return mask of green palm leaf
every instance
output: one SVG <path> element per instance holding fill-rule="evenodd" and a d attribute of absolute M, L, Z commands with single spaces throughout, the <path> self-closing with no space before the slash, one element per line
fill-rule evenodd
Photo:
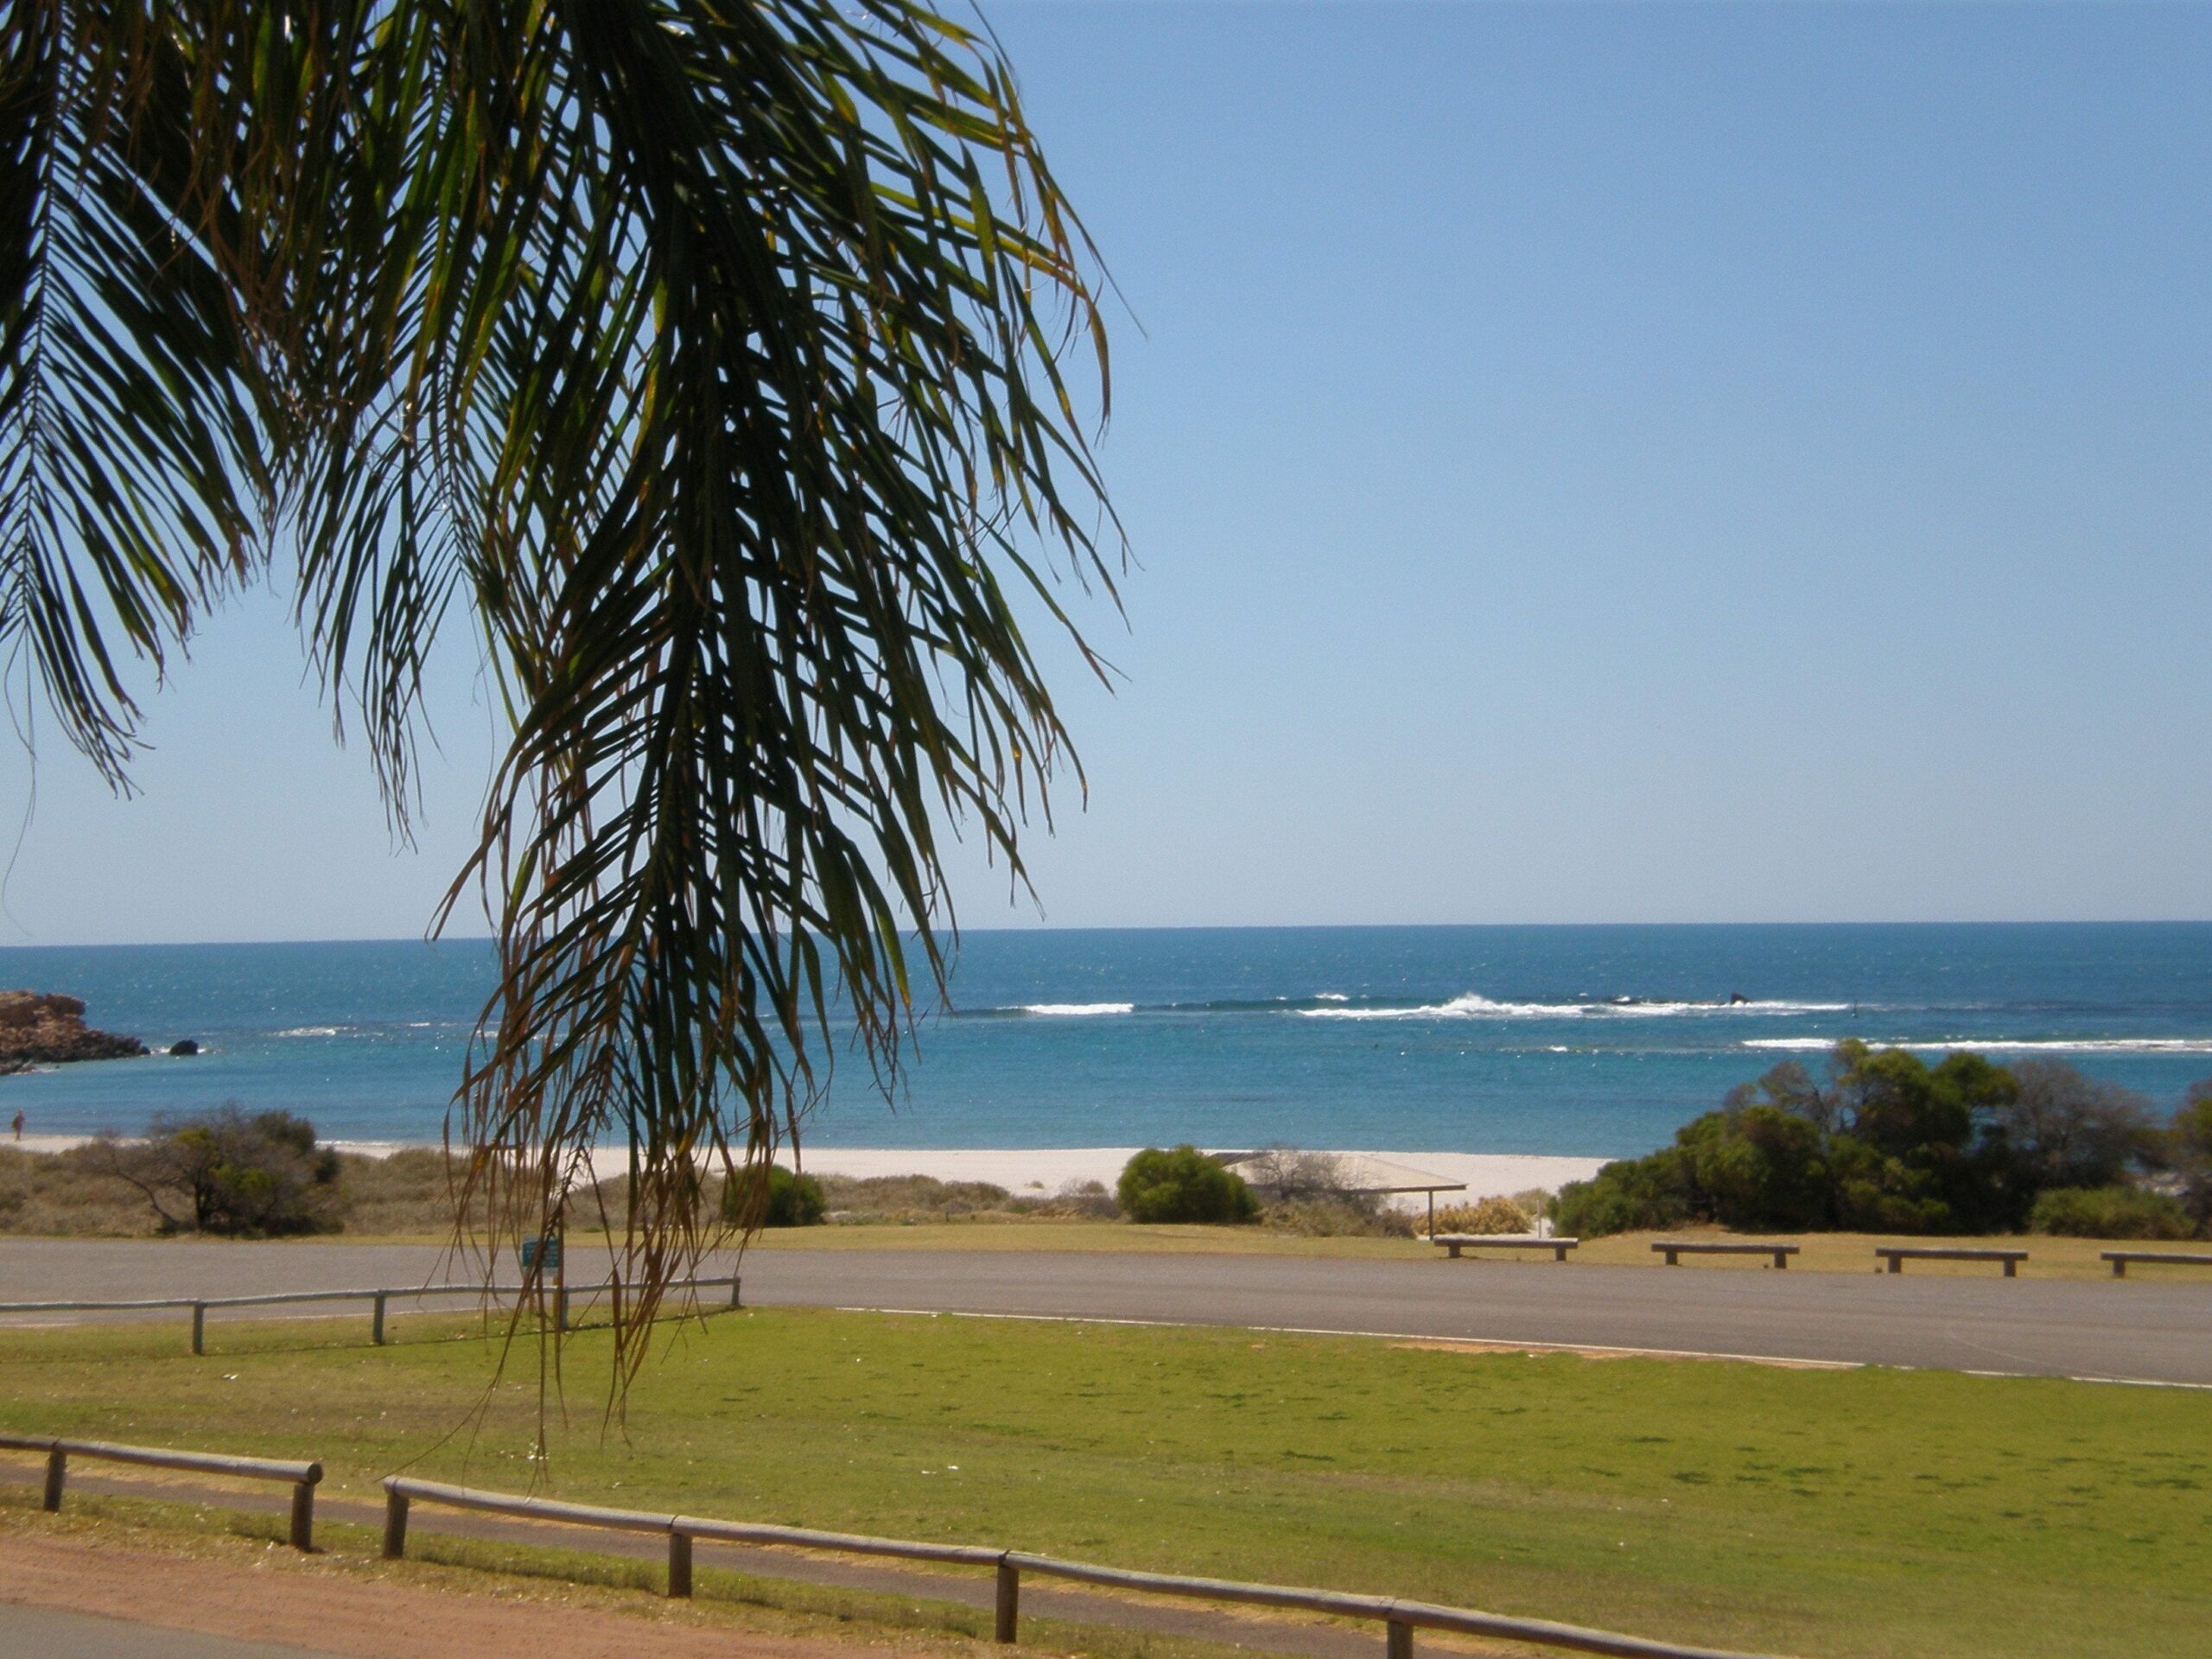
<path fill-rule="evenodd" d="M 163 659 L 209 598 L 282 556 L 296 580 L 302 629 L 334 700 L 364 730 L 397 823 L 408 823 L 423 665 L 448 623 L 479 628 L 513 720 L 475 854 L 447 907 L 480 890 L 498 925 L 503 977 L 458 1105 L 483 1191 L 514 1229 L 562 1213 L 595 1145 L 626 1145 L 632 1175 L 619 1364 L 630 1369 L 662 1289 L 698 1251 L 702 1173 L 757 1167 L 794 1134 L 846 1023 L 880 1080 L 894 1072 L 918 987 L 943 975 L 941 826 L 966 823 L 1021 880 L 1020 831 L 1066 747 L 1007 584 L 1055 602 L 1054 563 L 1113 589 L 1112 523 L 1078 418 L 1072 352 L 1103 396 L 1108 366 L 1087 241 L 1047 169 L 995 43 L 907 0 L 553 0 L 537 4 L 15 3 L 1 23 L 0 636 L 75 744 L 121 779 L 135 717 L 121 658 Z"/>

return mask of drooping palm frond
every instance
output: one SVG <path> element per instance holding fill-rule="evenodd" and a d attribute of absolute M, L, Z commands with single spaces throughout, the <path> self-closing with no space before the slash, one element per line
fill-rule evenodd
<path fill-rule="evenodd" d="M 405 823 L 423 663 L 450 619 L 480 626 L 514 721 L 475 855 L 448 906 L 482 885 L 498 923 L 503 978 L 461 1100 L 461 1126 L 515 1215 L 559 1211 L 594 1145 L 626 1145 L 632 1179 L 618 1364 L 693 1250 L 704 1170 L 757 1168 L 791 1133 L 841 1029 L 882 1075 L 895 1066 L 915 990 L 943 973 L 941 826 L 964 822 L 1020 877 L 1020 833 L 1065 747 L 1065 733 L 1016 617 L 1017 588 L 1064 623 L 1048 566 L 1057 556 L 1112 589 L 1113 559 L 1068 354 L 1103 402 L 1106 364 L 1085 240 L 1046 168 L 995 44 L 909 0 L 543 0 L 533 4 L 23 4 L 3 24 L 8 186 L 0 233 L 0 496 L 9 587 L 0 621 L 79 744 L 119 773 L 132 714 L 114 642 L 151 654 L 188 633 L 195 605 L 269 550 L 295 567 L 302 626 L 335 700 L 363 728 L 396 816 Z M 54 410 L 50 391 L 111 381 L 128 391 Z M 102 494 L 93 464 L 130 484 Z"/>

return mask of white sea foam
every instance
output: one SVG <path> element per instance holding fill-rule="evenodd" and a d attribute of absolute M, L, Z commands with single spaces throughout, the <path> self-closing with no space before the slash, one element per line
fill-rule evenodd
<path fill-rule="evenodd" d="M 340 1028 L 334 1026 L 313 1026 L 281 1030 L 273 1034 L 279 1037 L 289 1038 L 333 1037 L 340 1034 Z"/>
<path fill-rule="evenodd" d="M 1317 995 L 1316 1001 L 1335 1003 L 1344 1003 L 1350 1001 L 1348 995 L 1338 993 L 1321 993 Z"/>
<path fill-rule="evenodd" d="M 1303 1017 L 1359 1020 L 1649 1018 L 1694 1015 L 1789 1015 L 1845 1011 L 1850 1004 L 1769 1000 L 1726 1002 L 1649 1001 L 1625 998 L 1607 1001 L 1545 1002 L 1499 1001 L 1469 992 L 1444 1002 L 1406 1007 L 1334 1007 L 1299 1010 Z"/>
<path fill-rule="evenodd" d="M 1028 1014 L 1042 1016 L 1076 1017 L 1125 1014 L 1135 1012 L 1135 1004 L 1131 1002 L 1099 1002 L 1096 1003 L 1043 1003 L 1020 1006 L 1020 1012 Z"/>
<path fill-rule="evenodd" d="M 1961 1051 L 2018 1052 L 2140 1053 L 2212 1054 L 2212 1039 L 2171 1038 L 2020 1039 L 1960 1038 L 1933 1040 L 1869 1040 L 1870 1047 L 1902 1049 L 1914 1052 L 1946 1053 Z M 1831 1038 L 1747 1039 L 1740 1045 L 1746 1048 L 1825 1052 L 1839 1039 Z"/>

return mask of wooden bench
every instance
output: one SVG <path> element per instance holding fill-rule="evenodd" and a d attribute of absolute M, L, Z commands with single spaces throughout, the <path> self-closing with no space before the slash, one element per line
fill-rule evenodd
<path fill-rule="evenodd" d="M 1446 1249 L 1452 1259 L 1459 1259 L 1463 1249 L 1480 1247 L 1551 1250 L 1558 1262 L 1565 1262 L 1568 1251 L 1579 1247 L 1579 1237 L 1541 1236 L 1531 1235 L 1482 1235 L 1449 1234 L 1433 1236 L 1431 1243 Z"/>
<path fill-rule="evenodd" d="M 1874 1255 L 1887 1260 L 1889 1274 L 1899 1274 L 1904 1259 L 1931 1260 L 1994 1261 L 2002 1262 L 2004 1276 L 2016 1278 L 2018 1263 L 2030 1258 L 2028 1250 L 1963 1247 L 1875 1247 Z"/>
<path fill-rule="evenodd" d="M 2102 1259 L 2111 1262 L 2113 1278 L 2124 1278 L 2128 1262 L 2171 1265 L 2188 1265 L 2212 1267 L 2212 1254 L 2140 1250 L 2105 1250 L 2101 1253 Z"/>
<path fill-rule="evenodd" d="M 1775 1269 L 1785 1269 L 1789 1256 L 1800 1253 L 1800 1247 L 1793 1244 L 1725 1241 L 1654 1241 L 1649 1248 L 1656 1253 L 1663 1254 L 1666 1266 L 1678 1266 L 1681 1255 L 1749 1255 L 1770 1256 Z"/>

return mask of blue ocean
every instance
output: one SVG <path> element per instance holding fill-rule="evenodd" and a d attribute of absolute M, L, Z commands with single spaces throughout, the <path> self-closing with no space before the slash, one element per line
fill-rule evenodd
<path fill-rule="evenodd" d="M 948 1007 L 930 1014 L 895 1098 L 885 1099 L 858 1056 L 845 1057 L 810 1126 L 814 1144 L 946 1147 L 1077 1146 L 1181 1141 L 1611 1156 L 1648 1151 L 1740 1082 L 1795 1054 L 1810 1063 L 1843 1036 L 1937 1052 L 1964 1046 L 2003 1060 L 2050 1056 L 2146 1093 L 2163 1111 L 2212 1069 L 2212 924 L 2144 925 L 1560 926 L 977 931 L 962 938 Z M 0 1094 L 38 1134 L 141 1129 L 152 1115 L 230 1103 L 302 1112 L 333 1139 L 435 1141 L 493 974 L 488 944 L 391 942 L 0 950 L 0 983 L 82 996 L 92 1024 L 162 1046 L 190 1036 L 203 1054 L 76 1065 L 0 1080 Z"/>

